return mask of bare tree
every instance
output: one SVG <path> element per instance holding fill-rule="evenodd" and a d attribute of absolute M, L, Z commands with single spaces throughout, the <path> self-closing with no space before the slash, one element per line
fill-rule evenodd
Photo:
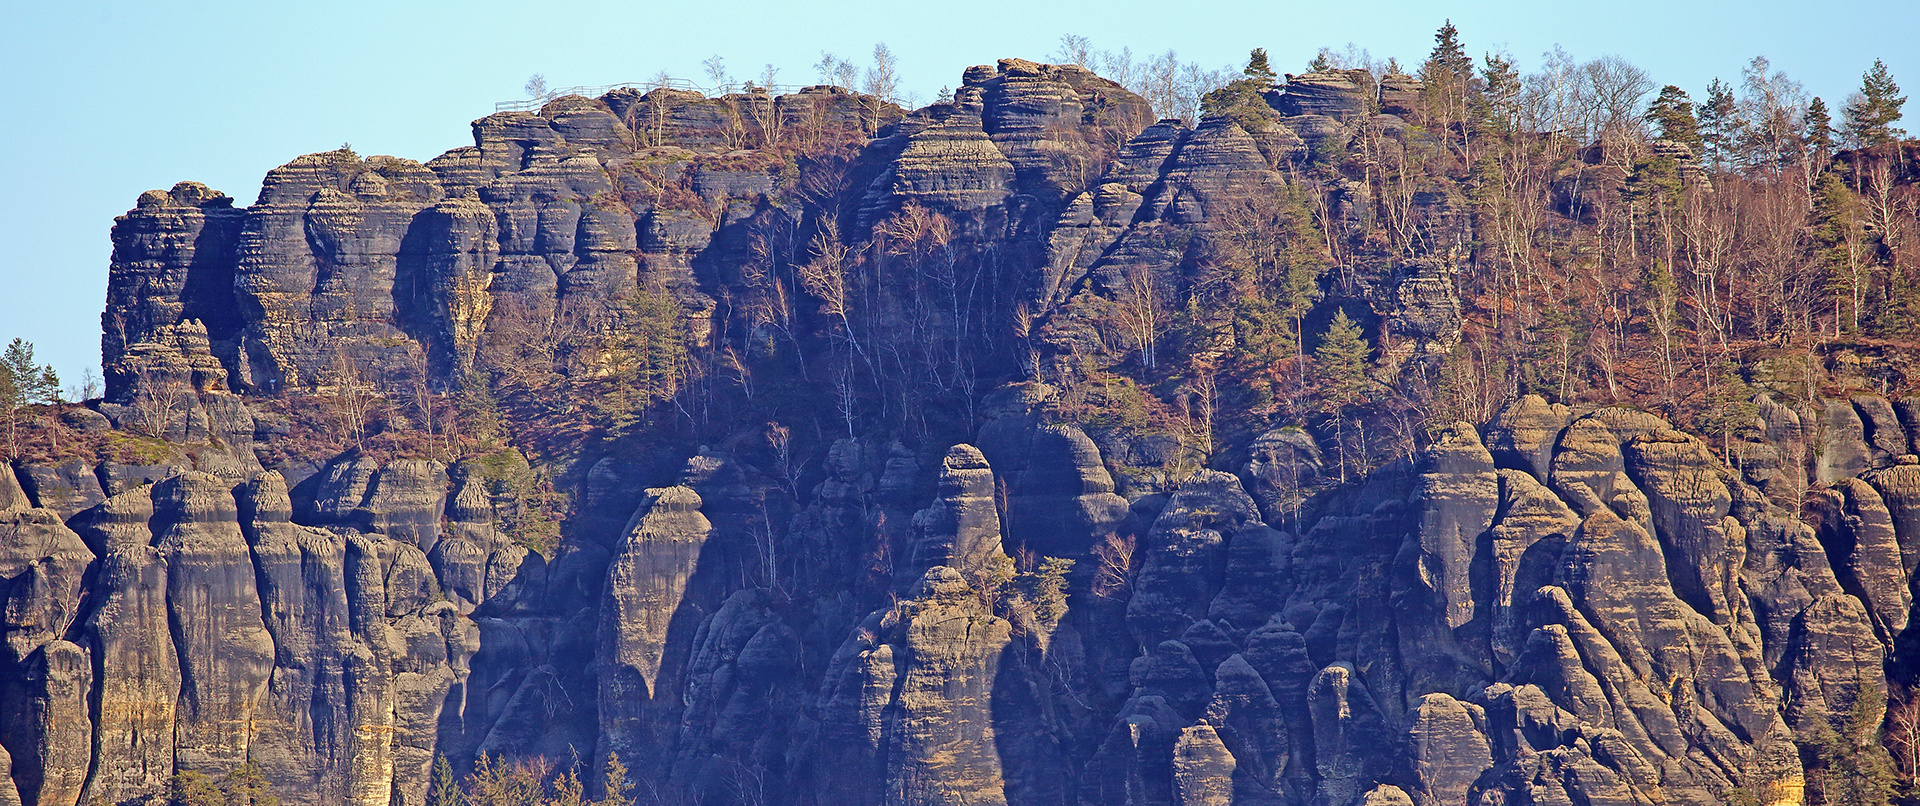
<path fill-rule="evenodd" d="M 1139 70 L 1129 47 L 1123 47 L 1117 51 L 1103 51 L 1098 54 L 1098 60 L 1100 64 L 1100 72 L 1108 78 L 1130 89 L 1134 89 L 1137 85 Z"/>
<path fill-rule="evenodd" d="M 839 87 L 850 90 L 855 88 L 859 74 L 858 66 L 831 53 L 823 51 L 815 67 L 819 74 L 821 83 Z"/>
<path fill-rule="evenodd" d="M 873 63 L 866 71 L 864 86 L 865 93 L 887 103 L 892 103 L 897 100 L 899 88 L 898 67 L 896 59 L 886 44 L 882 42 L 875 45 L 873 51 Z"/>
<path fill-rule="evenodd" d="M 166 374 L 142 370 L 135 385 L 136 391 L 131 400 L 135 430 L 153 438 L 165 438 L 176 416 L 191 408 L 192 393 L 185 383 Z"/>
<path fill-rule="evenodd" d="M 343 351 L 336 353 L 331 377 L 334 400 L 334 414 L 338 419 L 343 439 L 359 445 L 365 436 L 369 417 L 376 398 L 375 390 L 361 378 L 358 365 Z"/>
<path fill-rule="evenodd" d="M 1150 269 L 1137 262 L 1129 262 L 1123 271 L 1122 284 L 1116 295 L 1121 324 L 1139 354 L 1143 368 L 1151 370 L 1157 366 L 1157 345 L 1165 323 L 1156 281 Z"/>
<path fill-rule="evenodd" d="M 763 147 L 770 147 L 779 143 L 782 135 L 782 120 L 774 88 L 779 71 L 771 64 L 766 64 L 760 77 L 760 93 L 751 93 L 746 102 L 747 112 L 757 127 Z"/>
<path fill-rule="evenodd" d="M 717 54 L 705 59 L 702 63 L 703 73 L 709 82 L 709 86 L 714 89 L 716 95 L 726 95 L 730 90 L 731 82 L 722 56 Z"/>
<path fill-rule="evenodd" d="M 1071 34 L 1061 36 L 1059 43 L 1059 47 L 1052 57 L 1057 64 L 1069 64 L 1091 69 L 1094 65 L 1094 57 L 1088 37 Z"/>
<path fill-rule="evenodd" d="M 1109 533 L 1102 536 L 1094 547 L 1095 572 L 1092 585 L 1095 595 L 1109 599 L 1124 600 L 1130 597 L 1136 565 L 1137 542 L 1135 536 Z"/>

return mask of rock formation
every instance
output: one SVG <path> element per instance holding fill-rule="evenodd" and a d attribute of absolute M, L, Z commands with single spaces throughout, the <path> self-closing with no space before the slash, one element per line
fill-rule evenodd
<path fill-rule="evenodd" d="M 1160 372 L 1153 390 L 1091 377 L 1091 357 L 1153 369 L 1155 339 L 1114 326 L 1183 310 L 1179 338 L 1218 359 L 1236 326 L 1208 297 L 1209 248 L 1317 166 L 1353 147 L 1431 148 L 1417 79 L 1337 69 L 1289 77 L 1252 119 L 1153 120 L 1147 101 L 1084 69 L 1011 59 L 967 70 L 951 99 L 913 112 L 837 87 L 706 96 L 668 88 L 565 98 L 473 122 L 474 142 L 424 163 L 338 151 L 302 156 L 271 172 L 251 207 L 191 182 L 148 193 L 115 225 L 103 339 L 107 394 L 78 415 L 118 453 L 110 460 L 23 461 L 0 470 L 0 806 L 163 803 L 176 775 L 252 772 L 287 806 L 424 804 L 437 758 L 464 774 L 481 758 L 574 764 L 592 791 L 616 754 L 659 803 L 1349 806 L 1353 804 L 1799 802 L 1821 731 L 1910 676 L 1912 585 L 1920 559 L 1920 403 L 1901 397 L 1753 403 L 1753 422 L 1712 444 L 1647 411 L 1518 397 L 1481 422 L 1444 423 L 1384 459 L 1306 428 L 1218 415 L 1212 380 Z M 1466 331 L 1457 271 L 1465 202 L 1447 190 L 1404 198 L 1402 254 L 1305 293 L 1301 321 L 1352 309 L 1379 347 L 1374 370 L 1420 374 L 1455 350 Z M 1327 198 L 1326 226 L 1359 228 L 1386 203 L 1357 180 Z"/>

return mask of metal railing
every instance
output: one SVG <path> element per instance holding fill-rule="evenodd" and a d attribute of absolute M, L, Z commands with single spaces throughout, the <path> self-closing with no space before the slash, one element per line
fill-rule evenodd
<path fill-rule="evenodd" d="M 795 85 L 779 84 L 768 86 L 747 82 L 710 87 L 702 86 L 685 79 L 666 78 L 639 82 L 627 82 L 596 86 L 574 86 L 551 89 L 540 95 L 530 98 L 495 102 L 495 112 L 520 111 L 536 111 L 555 99 L 571 95 L 598 98 L 616 89 L 631 88 L 644 93 L 659 89 L 669 89 L 696 92 L 711 98 L 742 91 L 750 86 L 756 91 L 764 91 L 776 96 L 796 92 L 812 85 Z"/>

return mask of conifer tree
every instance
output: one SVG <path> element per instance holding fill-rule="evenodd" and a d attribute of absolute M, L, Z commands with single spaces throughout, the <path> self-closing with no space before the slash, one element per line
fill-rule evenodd
<path fill-rule="evenodd" d="M 268 782 L 256 763 L 248 761 L 235 768 L 222 779 L 221 788 L 225 792 L 227 806 L 279 806 L 279 799 L 272 794 Z"/>
<path fill-rule="evenodd" d="M 1658 96 L 1649 107 L 1644 117 L 1646 121 L 1659 126 L 1661 138 L 1686 145 L 1697 152 L 1702 146 L 1698 123 L 1689 96 L 1677 86 L 1668 85 L 1662 88 Z"/>
<path fill-rule="evenodd" d="M 427 806 L 465 806 L 464 797 L 447 757 L 443 754 L 436 756 L 427 799 Z"/>
<path fill-rule="evenodd" d="M 1902 118 L 1901 108 L 1906 101 L 1883 61 L 1876 59 L 1873 66 L 1864 74 L 1861 90 L 1852 97 L 1844 111 L 1846 138 L 1855 147 L 1871 147 L 1903 139 L 1906 132 L 1892 125 Z"/>
<path fill-rule="evenodd" d="M 1435 35 L 1436 45 L 1420 69 L 1427 117 L 1432 125 L 1440 130 L 1443 140 L 1458 151 L 1464 162 L 1470 164 L 1472 160 L 1468 127 L 1470 112 L 1476 102 L 1474 61 L 1465 51 L 1459 40 L 1457 30 L 1448 20 Z"/>
<path fill-rule="evenodd" d="M 1314 354 L 1321 409 L 1332 416 L 1340 458 L 1340 477 L 1344 482 L 1351 467 L 1364 470 L 1365 446 L 1365 417 L 1348 417 L 1348 408 L 1364 403 L 1375 386 L 1368 372 L 1370 347 L 1361 330 L 1342 310 L 1338 310 L 1332 323 Z M 1351 447 L 1348 441 L 1349 424 L 1353 426 L 1361 444 Z"/>
<path fill-rule="evenodd" d="M 172 806 L 228 806 L 226 794 L 214 780 L 205 774 L 197 771 L 188 770 L 174 773 L 171 780 L 171 795 L 170 802 Z"/>
<path fill-rule="evenodd" d="M 1809 146 L 1815 154 L 1823 159 L 1831 153 L 1833 145 L 1833 131 L 1831 115 L 1823 99 L 1815 96 L 1810 103 L 1804 117 L 1804 125 Z"/>
<path fill-rule="evenodd" d="M 1474 61 L 1466 53 L 1458 38 L 1458 31 L 1449 18 L 1435 34 L 1435 45 L 1422 69 L 1422 79 L 1445 78 L 1457 79 L 1472 75 Z"/>
<path fill-rule="evenodd" d="M 632 806 L 633 802 L 632 791 L 635 785 L 628 780 L 629 770 L 616 753 L 609 753 L 603 768 L 604 797 L 599 802 L 600 806 Z"/>
<path fill-rule="evenodd" d="M 1481 128 L 1502 135 L 1513 133 L 1515 116 L 1524 87 L 1523 79 L 1515 62 L 1503 56 L 1490 53 L 1485 55 L 1480 73 L 1482 92 L 1476 105 L 1476 119 Z"/>
<path fill-rule="evenodd" d="M 1364 401 L 1373 384 L 1368 374 L 1368 360 L 1371 349 L 1360 327 L 1347 316 L 1344 310 L 1340 309 L 1314 352 L 1321 397 L 1330 410 L 1335 411 Z"/>
<path fill-rule="evenodd" d="M 1706 159 L 1716 170 L 1723 169 L 1731 158 L 1742 128 L 1737 105 L 1731 87 L 1716 77 L 1709 85 L 1706 101 L 1698 106 L 1697 113 L 1698 127 Z"/>
<path fill-rule="evenodd" d="M 1264 48 L 1254 48 L 1251 52 L 1247 66 L 1243 69 L 1243 73 L 1249 78 L 1260 80 L 1266 83 L 1271 84 L 1276 75 L 1270 65 L 1268 56 Z"/>
<path fill-rule="evenodd" d="M 59 379 L 51 366 L 40 365 L 35 362 L 33 344 L 16 337 L 0 356 L 0 418 L 4 418 L 7 434 L 8 457 L 18 458 L 17 428 L 28 406 L 51 404 L 59 401 Z"/>
<path fill-rule="evenodd" d="M 1864 233 L 1860 229 L 1859 201 L 1835 172 L 1821 174 L 1815 185 L 1811 221 L 1816 260 L 1824 269 L 1827 287 L 1834 300 L 1833 310 L 1837 330 L 1858 331 L 1868 282 L 1868 267 L 1865 263 Z"/>
<path fill-rule="evenodd" d="M 1273 86 L 1275 77 L 1264 48 L 1256 48 L 1251 51 L 1247 65 L 1243 69 L 1243 77 L 1206 93 L 1201 100 L 1202 116 L 1228 115 L 1250 133 L 1261 130 L 1260 120 L 1272 113 L 1264 98 L 1264 93 Z"/>

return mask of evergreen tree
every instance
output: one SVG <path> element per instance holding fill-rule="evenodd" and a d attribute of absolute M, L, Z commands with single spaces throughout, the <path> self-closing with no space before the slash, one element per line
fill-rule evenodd
<path fill-rule="evenodd" d="M 1883 690 L 1876 684 L 1862 683 L 1847 712 L 1839 716 L 1839 724 L 1832 727 L 1820 726 L 1809 733 L 1818 763 L 1817 774 L 1813 776 L 1824 802 L 1836 806 L 1879 806 L 1893 802 L 1895 771 L 1892 759 L 1880 741 L 1886 702 Z"/>
<path fill-rule="evenodd" d="M 1263 48 L 1254 48 L 1251 52 L 1247 66 L 1243 69 L 1243 73 L 1249 78 L 1259 80 L 1270 85 L 1276 77 L 1276 74 L 1270 65 L 1267 53 Z"/>
<path fill-rule="evenodd" d="M 1717 78 L 1710 83 L 1706 101 L 1697 107 L 1698 130 L 1701 136 L 1704 154 L 1707 161 L 1717 169 L 1722 169 L 1731 158 L 1743 127 L 1740 118 L 1737 104 L 1730 86 Z"/>
<path fill-rule="evenodd" d="M 427 799 L 427 806 L 465 806 L 463 794 L 448 760 L 444 754 L 436 756 Z"/>
<path fill-rule="evenodd" d="M 1816 262 L 1823 268 L 1827 289 L 1834 301 L 1833 311 L 1838 327 L 1849 332 L 1856 332 L 1862 316 L 1869 269 L 1865 260 L 1865 235 L 1860 226 L 1861 217 L 1859 201 L 1836 172 L 1822 173 L 1815 186 L 1811 223 Z"/>
<path fill-rule="evenodd" d="M 1514 129 L 1514 120 L 1524 86 L 1520 72 L 1513 60 L 1490 53 L 1485 55 L 1480 74 L 1482 92 L 1476 106 L 1476 118 L 1482 129 L 1501 134 L 1511 134 Z"/>
<path fill-rule="evenodd" d="M 1688 95 L 1677 86 L 1669 85 L 1662 88 L 1658 96 L 1649 107 L 1644 117 L 1646 121 L 1660 127 L 1660 138 L 1686 145 L 1697 152 L 1701 149 L 1702 141 L 1693 106 Z"/>
<path fill-rule="evenodd" d="M 1827 107 L 1822 98 L 1816 96 L 1811 101 L 1804 117 L 1804 125 L 1809 146 L 1815 154 L 1823 159 L 1831 153 L 1833 146 L 1833 136 L 1832 119 Z"/>
<path fill-rule="evenodd" d="M 1436 44 L 1422 68 L 1421 77 L 1425 80 L 1431 81 L 1437 78 L 1444 80 L 1458 80 L 1473 75 L 1474 61 L 1466 53 L 1458 38 L 1458 31 L 1448 19 L 1434 36 Z"/>
<path fill-rule="evenodd" d="M 632 791 L 635 785 L 628 780 L 629 771 L 616 753 L 610 752 L 603 768 L 604 796 L 599 802 L 600 806 L 632 806 L 633 802 Z"/>
<path fill-rule="evenodd" d="M 248 761 L 235 768 L 222 779 L 221 785 L 227 806 L 279 806 L 279 799 L 271 793 L 269 785 L 256 763 Z"/>
<path fill-rule="evenodd" d="M 189 770 L 175 773 L 171 780 L 171 806 L 228 806 L 227 795 L 213 779 L 201 772 Z"/>
<path fill-rule="evenodd" d="M 17 427 L 29 406 L 59 403 L 59 379 L 51 366 L 40 365 L 35 362 L 33 344 L 16 337 L 0 356 L 0 418 L 4 418 L 7 434 L 8 457 L 18 458 Z"/>
<path fill-rule="evenodd" d="M 1201 99 L 1202 117 L 1221 115 L 1231 116 L 1246 131 L 1255 132 L 1264 128 L 1259 122 L 1274 114 L 1265 100 L 1264 93 L 1273 86 L 1275 76 L 1264 49 L 1257 48 L 1252 50 L 1247 64 L 1243 70 L 1244 77 L 1230 82 L 1224 86 L 1206 93 Z"/>
<path fill-rule="evenodd" d="M 1906 101 L 1883 62 L 1877 59 L 1874 64 L 1864 75 L 1861 90 L 1853 96 L 1844 111 L 1846 137 L 1850 143 L 1858 147 L 1871 147 L 1903 139 L 1906 132 L 1892 125 L 1902 118 L 1901 108 Z"/>
<path fill-rule="evenodd" d="M 1435 35 L 1436 45 L 1419 71 L 1423 84 L 1424 113 L 1427 124 L 1438 130 L 1443 140 L 1461 157 L 1464 167 L 1472 162 L 1470 137 L 1475 109 L 1478 105 L 1474 60 L 1467 55 L 1459 40 L 1457 31 L 1449 19 Z"/>
<path fill-rule="evenodd" d="M 619 438 L 644 423 L 649 406 L 672 398 L 688 374 L 688 337 L 684 311 L 678 301 L 664 291 L 639 290 L 629 301 L 626 326 L 610 339 L 602 355 L 604 370 L 602 376 L 582 389 L 586 396 L 581 402 L 608 437 Z"/>
<path fill-rule="evenodd" d="M 1336 412 L 1343 408 L 1363 402 L 1374 386 L 1368 372 L 1371 348 L 1360 327 L 1347 316 L 1344 310 L 1339 310 L 1314 353 L 1321 398 L 1329 410 Z"/>

